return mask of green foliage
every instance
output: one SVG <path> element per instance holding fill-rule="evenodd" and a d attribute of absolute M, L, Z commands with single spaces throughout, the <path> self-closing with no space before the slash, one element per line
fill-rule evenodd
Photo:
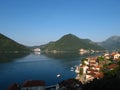
<path fill-rule="evenodd" d="M 41 49 L 51 51 L 51 50 L 64 51 L 79 51 L 80 48 L 81 50 L 81 48 L 89 50 L 89 49 L 98 50 L 103 50 L 103 48 L 102 48 L 95 43 L 94 43 L 91 41 L 87 39 L 81 39 L 75 36 L 76 35 L 69 34 L 62 37 L 62 38 L 55 42 L 52 42 L 51 44 L 51 42 L 43 46 L 43 44 L 41 48 Z"/>
<path fill-rule="evenodd" d="M 109 77 L 114 76 L 116 75 L 120 67 L 119 66 L 115 68 L 111 69 L 108 69 L 108 66 L 111 64 L 107 65 L 109 64 L 106 64 L 104 65 L 102 70 L 105 75 Z"/>
<path fill-rule="evenodd" d="M 120 60 L 117 64 L 120 66 Z"/>
<path fill-rule="evenodd" d="M 20 51 L 29 51 L 29 49 L 25 46 L 18 43 L 5 36 L 1 34 L 0 35 L 0 52 L 7 52 Z"/>
<path fill-rule="evenodd" d="M 80 75 L 83 75 L 83 68 L 80 68 Z"/>
<path fill-rule="evenodd" d="M 115 76 L 117 73 L 117 69 L 112 69 L 114 70 L 108 70 L 104 72 L 105 75 L 111 77 L 111 76 Z"/>
<path fill-rule="evenodd" d="M 28 55 L 30 53 L 28 52 L 26 53 L 0 53 L 0 63 L 3 62 L 9 62 L 17 59 L 18 57 L 18 59 L 21 58 L 22 58 Z"/>
<path fill-rule="evenodd" d="M 110 58 L 109 61 L 113 62 L 113 58 Z"/>
<path fill-rule="evenodd" d="M 103 56 L 99 56 L 97 59 L 100 61 L 103 61 L 104 59 L 104 57 Z"/>
<path fill-rule="evenodd" d="M 81 59 L 82 66 L 83 65 L 85 65 L 84 61 L 85 61 L 89 60 L 86 58 L 85 58 Z"/>

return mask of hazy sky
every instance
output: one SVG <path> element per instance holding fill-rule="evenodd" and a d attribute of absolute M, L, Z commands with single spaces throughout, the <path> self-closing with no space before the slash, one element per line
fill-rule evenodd
<path fill-rule="evenodd" d="M 66 34 L 72 33 L 80 38 L 88 38 L 92 40 L 97 42 L 102 41 L 113 35 L 119 35 L 120 37 L 120 0 L 0 0 L 0 33 L 1 33 L 22 44 L 31 46 L 34 45 L 39 45 L 48 43 L 50 41 L 55 41 L 59 39 L 61 37 Z"/>

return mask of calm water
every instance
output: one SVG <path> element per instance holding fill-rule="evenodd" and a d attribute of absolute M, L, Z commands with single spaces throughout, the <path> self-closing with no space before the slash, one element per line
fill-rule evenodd
<path fill-rule="evenodd" d="M 37 54 L 32 53 L 28 55 L 20 55 L 16 54 L 2 55 L 0 53 L 0 61 L 1 59 L 0 66 L 0 86 L 1 90 L 7 90 L 8 86 L 12 85 L 10 84 L 17 82 L 15 83 L 21 84 L 26 80 L 44 80 L 48 86 L 49 85 L 55 84 L 63 80 L 70 78 L 75 78 L 76 75 L 75 72 L 70 71 L 70 67 L 74 67 L 74 66 L 79 64 L 80 63 L 80 59 L 89 55 L 70 54 Z M 60 73 L 62 76 L 59 78 L 57 78 L 56 75 Z M 6 62 L 3 62 L 4 61 Z"/>

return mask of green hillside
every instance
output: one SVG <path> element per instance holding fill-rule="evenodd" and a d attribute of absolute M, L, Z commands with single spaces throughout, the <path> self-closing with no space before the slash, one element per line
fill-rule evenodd
<path fill-rule="evenodd" d="M 120 36 L 112 36 L 106 40 L 105 41 L 100 43 L 100 45 L 106 49 L 111 50 L 120 50 Z"/>
<path fill-rule="evenodd" d="M 12 52 L 19 51 L 17 52 L 29 51 L 29 49 L 25 46 L 18 43 L 13 40 L 12 40 L 4 35 L 0 33 L 0 52 Z"/>
<path fill-rule="evenodd" d="M 82 48 L 85 49 L 90 50 L 88 49 L 99 50 L 103 50 L 103 48 L 102 48 L 95 43 L 88 39 L 81 39 L 76 36 L 72 34 L 69 34 L 65 35 L 61 38 L 55 42 L 51 42 L 45 45 L 42 45 L 40 48 L 43 50 L 52 51 L 50 50 L 64 51 L 77 51 Z"/>

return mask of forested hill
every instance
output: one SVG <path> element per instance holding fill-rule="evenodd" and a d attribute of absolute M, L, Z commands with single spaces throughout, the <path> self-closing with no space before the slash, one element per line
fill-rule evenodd
<path fill-rule="evenodd" d="M 51 50 L 62 51 L 79 51 L 81 48 L 89 50 L 89 49 L 98 50 L 103 50 L 103 48 L 98 45 L 90 40 L 88 39 L 81 39 L 76 36 L 72 34 L 68 34 L 66 35 L 65 35 L 58 40 L 54 42 L 51 42 L 45 45 L 41 45 L 40 47 L 42 50 L 53 51 Z"/>
<path fill-rule="evenodd" d="M 111 36 L 111 37 L 100 43 L 99 44 L 106 49 L 111 50 L 120 50 L 120 36 Z"/>
<path fill-rule="evenodd" d="M 15 52 L 15 51 L 19 52 L 30 51 L 28 50 L 30 49 L 25 46 L 18 43 L 11 39 L 0 33 L 0 52 Z"/>

